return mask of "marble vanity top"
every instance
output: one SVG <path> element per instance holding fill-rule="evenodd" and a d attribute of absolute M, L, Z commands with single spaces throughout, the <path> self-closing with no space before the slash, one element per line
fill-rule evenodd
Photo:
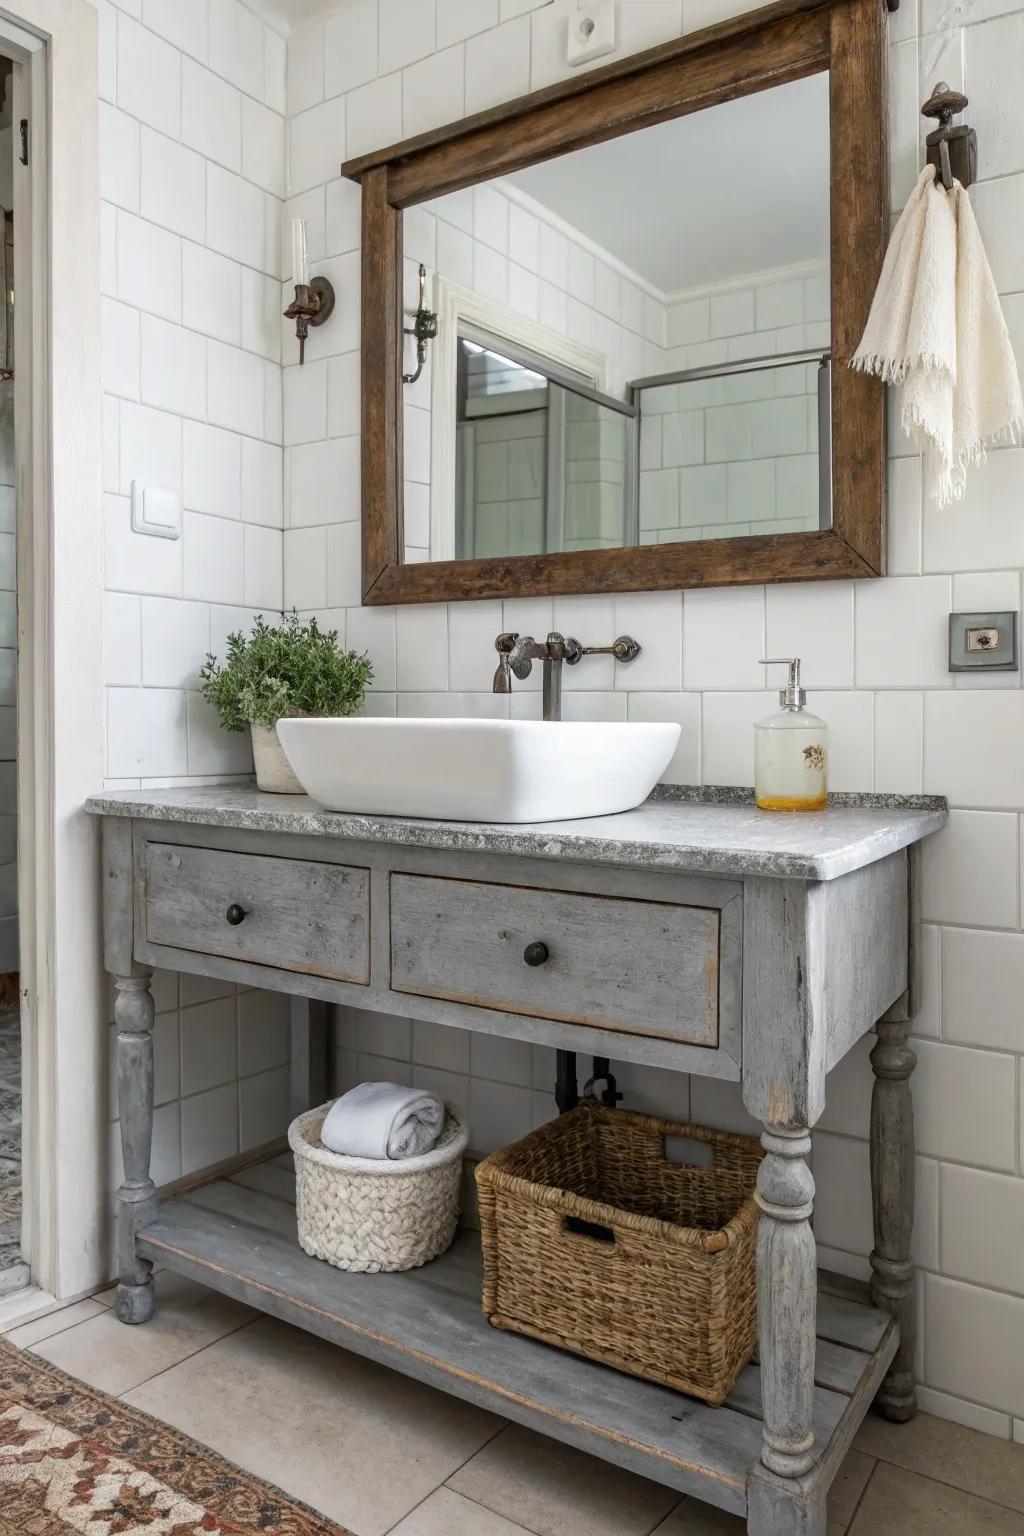
<path fill-rule="evenodd" d="M 649 800 L 635 810 L 597 818 L 528 825 L 446 822 L 325 812 L 307 797 L 259 793 L 253 786 L 232 786 L 115 791 L 91 797 L 85 807 L 92 814 L 267 832 L 331 837 L 419 848 L 565 860 L 625 867 L 818 880 L 831 880 L 876 861 L 939 830 L 946 822 L 946 801 L 939 796 L 835 795 L 822 813 L 786 814 L 757 811 L 749 790 L 661 786 Z"/>

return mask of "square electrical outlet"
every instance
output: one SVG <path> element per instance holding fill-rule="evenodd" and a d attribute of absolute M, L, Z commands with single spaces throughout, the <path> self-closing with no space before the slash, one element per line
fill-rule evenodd
<path fill-rule="evenodd" d="M 595 1 L 568 18 L 567 62 L 570 66 L 586 63 L 613 52 L 615 48 L 615 0 L 593 0 Z"/>

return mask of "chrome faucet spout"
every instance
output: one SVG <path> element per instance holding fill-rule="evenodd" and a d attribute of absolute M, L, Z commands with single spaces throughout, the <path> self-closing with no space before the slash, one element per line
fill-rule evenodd
<path fill-rule="evenodd" d="M 619 663 L 631 662 L 640 652 L 641 646 L 629 636 L 619 637 L 610 647 L 584 647 L 574 638 L 552 631 L 541 644 L 531 636 L 522 636 L 514 632 L 507 632 L 498 636 L 494 644 L 499 655 L 499 664 L 493 679 L 493 692 L 499 694 L 511 693 L 511 675 L 523 680 L 531 674 L 534 659 L 543 663 L 543 717 L 545 721 L 561 721 L 562 664 L 576 665 L 588 654 L 610 654 Z"/>
<path fill-rule="evenodd" d="M 499 656 L 498 666 L 494 675 L 492 691 L 496 694 L 507 694 L 511 692 L 511 679 L 510 656 L 519 638 L 518 633 L 508 632 L 499 635 L 496 639 L 495 646 Z"/>

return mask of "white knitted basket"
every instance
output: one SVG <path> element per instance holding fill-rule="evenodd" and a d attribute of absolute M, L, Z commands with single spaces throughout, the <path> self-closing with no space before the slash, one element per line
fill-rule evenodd
<path fill-rule="evenodd" d="M 445 1126 L 438 1144 L 428 1153 L 400 1160 L 377 1160 L 336 1154 L 321 1145 L 320 1134 L 330 1103 L 299 1116 L 289 1127 L 288 1137 L 296 1168 L 298 1237 L 302 1250 L 343 1270 L 375 1273 L 410 1270 L 438 1257 L 450 1247 L 456 1232 L 462 1160 L 470 1131 L 447 1105 Z"/>

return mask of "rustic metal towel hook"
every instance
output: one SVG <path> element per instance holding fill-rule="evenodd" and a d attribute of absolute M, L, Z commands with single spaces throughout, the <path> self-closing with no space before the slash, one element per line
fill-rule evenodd
<path fill-rule="evenodd" d="M 964 187 L 969 187 L 977 178 L 977 137 L 974 129 L 965 124 L 953 126 L 952 121 L 953 116 L 964 111 L 968 104 L 968 97 L 942 81 L 935 86 L 931 96 L 921 109 L 922 115 L 937 119 L 940 125 L 926 137 L 928 163 L 933 165 L 946 190 L 951 190 L 954 179 Z"/>

